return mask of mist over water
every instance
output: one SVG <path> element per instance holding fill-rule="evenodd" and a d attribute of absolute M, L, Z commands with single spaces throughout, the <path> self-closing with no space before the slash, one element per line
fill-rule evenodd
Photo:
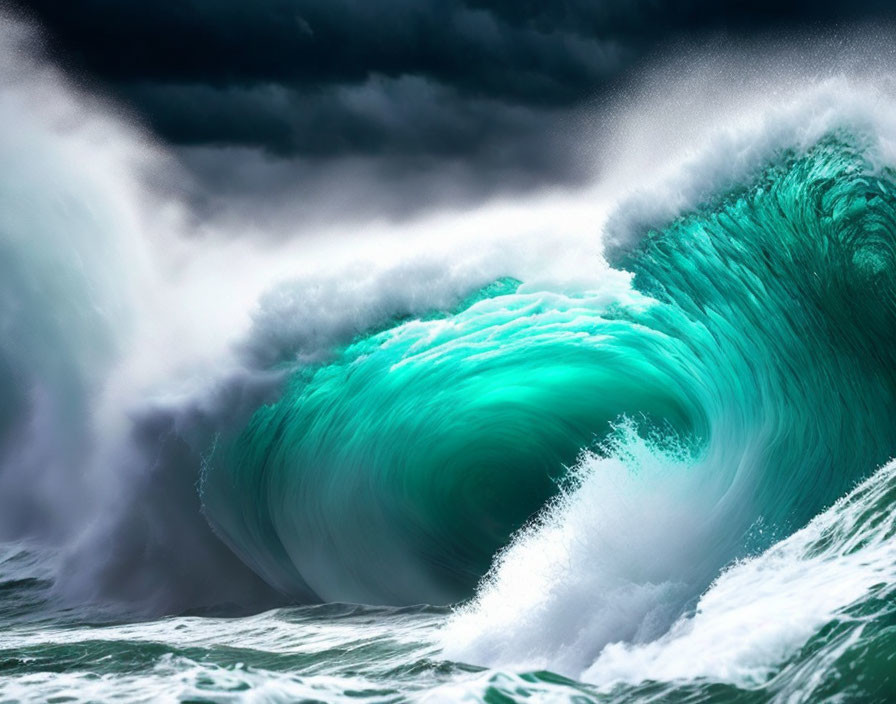
<path fill-rule="evenodd" d="M 763 698 L 882 697 L 891 691 L 892 473 L 894 407 L 896 110 L 883 62 L 843 64 L 841 48 L 829 65 L 854 66 L 836 74 L 780 60 L 744 68 L 742 56 L 685 57 L 696 69 L 677 82 L 650 73 L 631 100 L 600 112 L 617 116 L 610 129 L 582 122 L 582 148 L 594 151 L 595 181 L 583 187 L 436 211 L 408 219 L 335 220 L 315 230 L 268 212 L 262 237 L 250 217 L 198 219 L 176 192 L 196 188 L 174 158 L 110 103 L 85 95 L 34 54 L 35 31 L 6 17 L 0 35 L 0 326 L 0 612 L 1 693 L 13 699 L 80 691 L 84 698 L 213 697 L 250 690 L 262 697 L 391 700 L 421 698 L 690 696 L 696 701 L 729 700 L 759 692 Z"/>

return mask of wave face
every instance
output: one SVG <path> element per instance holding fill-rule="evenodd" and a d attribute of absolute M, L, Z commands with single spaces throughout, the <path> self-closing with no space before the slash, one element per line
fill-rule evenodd
<path fill-rule="evenodd" d="M 540 515 L 501 559 L 480 598 L 503 579 L 531 581 L 532 609 L 543 609 L 564 570 L 558 562 L 554 578 L 507 566 L 532 536 L 564 531 L 575 512 L 605 530 L 583 526 L 562 545 L 553 539 L 539 545 L 554 556 L 527 555 L 530 565 L 569 560 L 577 544 L 590 544 L 579 558 L 600 564 L 599 588 L 624 590 L 636 584 L 650 592 L 600 638 L 592 639 L 582 658 L 609 641 L 662 633 L 732 559 L 754 553 L 796 530 L 889 458 L 896 444 L 896 430 L 889 421 L 896 405 L 894 273 L 894 172 L 874 167 L 862 134 L 834 130 L 806 149 L 778 150 L 760 172 L 660 229 L 615 238 L 606 256 L 612 265 L 632 275 L 574 292 L 501 280 L 449 314 L 397 322 L 335 351 L 329 362 L 294 373 L 280 401 L 259 408 L 240 435 L 219 438 L 201 483 L 204 510 L 216 533 L 269 583 L 296 598 L 389 603 L 446 603 L 468 596 L 494 556 L 527 521 Z M 490 637 L 503 639 L 507 632 L 492 628 Z M 568 589 L 588 586 L 572 579 Z"/>

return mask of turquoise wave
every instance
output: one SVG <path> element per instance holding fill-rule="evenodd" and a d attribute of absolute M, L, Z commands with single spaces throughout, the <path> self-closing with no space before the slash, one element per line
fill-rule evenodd
<path fill-rule="evenodd" d="M 453 311 L 423 320 L 404 320 L 358 339 L 323 364 L 294 371 L 278 402 L 259 408 L 243 430 L 220 438 L 204 469 L 200 490 L 206 515 L 215 532 L 267 582 L 296 599 L 377 603 L 448 603 L 467 597 L 511 535 L 549 503 L 583 451 L 617 452 L 614 427 L 627 418 L 642 436 L 693 458 L 703 519 L 717 527 L 702 559 L 706 583 L 729 560 L 762 548 L 804 524 L 893 454 L 896 431 L 889 419 L 896 408 L 894 245 L 896 173 L 875 168 L 860 136 L 832 133 L 807 151 L 781 151 L 757 178 L 609 252 L 609 263 L 632 274 L 630 290 L 541 290 L 505 279 Z"/>

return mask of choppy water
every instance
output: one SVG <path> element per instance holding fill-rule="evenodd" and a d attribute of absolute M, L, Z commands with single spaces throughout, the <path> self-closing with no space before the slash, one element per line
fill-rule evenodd
<path fill-rule="evenodd" d="M 896 636 L 894 593 L 896 575 L 896 521 L 891 507 L 896 495 L 896 467 L 888 466 L 806 527 L 761 556 L 731 567 L 668 633 L 647 643 L 609 645 L 578 681 L 545 669 L 483 668 L 449 656 L 466 629 L 487 629 L 490 635 L 512 647 L 512 641 L 488 629 L 489 621 L 432 607 L 373 607 L 333 604 L 278 609 L 247 617 L 181 616 L 142 622 L 124 622 L 113 614 L 60 608 L 33 552 L 7 547 L 0 564 L 4 630 L 0 638 L 0 701 L 321 701 L 325 702 L 472 701 L 568 701 L 572 702 L 677 701 L 707 702 L 796 701 L 886 701 L 896 693 L 896 679 L 892 665 Z"/>

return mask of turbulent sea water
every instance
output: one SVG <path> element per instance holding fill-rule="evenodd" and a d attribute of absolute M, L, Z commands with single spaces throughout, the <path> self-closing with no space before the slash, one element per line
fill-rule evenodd
<path fill-rule="evenodd" d="M 417 223 L 395 233 L 369 229 L 343 247 L 299 237 L 292 245 L 192 229 L 175 201 L 148 188 L 146 174 L 174 174 L 164 154 L 106 107 L 77 94 L 51 69 L 28 58 L 27 30 L 11 22 L 3 31 L 5 72 L 0 90 L 0 164 L 0 701 L 642 701 L 744 702 L 887 701 L 896 696 L 896 425 L 896 101 L 875 81 L 843 76 L 821 80 L 706 129 L 695 147 L 636 183 Z"/>

